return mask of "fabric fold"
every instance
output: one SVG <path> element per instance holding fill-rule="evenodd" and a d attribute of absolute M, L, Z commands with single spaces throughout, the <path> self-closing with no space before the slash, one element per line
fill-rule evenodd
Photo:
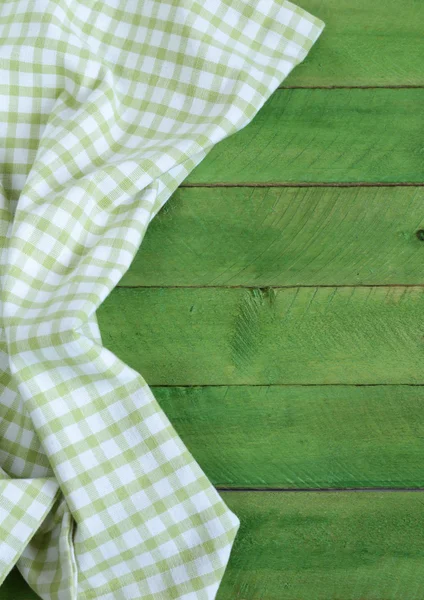
<path fill-rule="evenodd" d="M 59 490 L 59 486 L 55 480 L 46 478 L 34 479 L 9 479 L 1 469 L 0 474 L 0 585 L 17 562 L 40 527 L 53 504 Z"/>
<path fill-rule="evenodd" d="M 143 377 L 103 346 L 96 319 L 96 310 L 121 279 L 142 243 L 147 227 L 175 189 L 218 142 L 246 126 L 295 65 L 302 61 L 323 29 L 323 22 L 286 0 L 198 0 L 108 0 L 104 2 L 69 0 L 9 0 L 0 5 L 0 123 L 3 140 L 0 198 L 1 280 L 0 367 L 2 384 L 0 414 L 1 507 L 5 516 L 20 515 L 15 524 L 5 517 L 2 527 L 14 553 L 0 548 L 0 561 L 4 577 L 16 561 L 23 576 L 43 600 L 172 600 L 214 600 L 240 524 L 174 430 Z M 29 536 L 17 544 L 14 533 L 26 523 Z M 7 503 L 13 485 L 20 491 L 15 507 Z M 37 510 L 27 503 L 36 497 Z"/>

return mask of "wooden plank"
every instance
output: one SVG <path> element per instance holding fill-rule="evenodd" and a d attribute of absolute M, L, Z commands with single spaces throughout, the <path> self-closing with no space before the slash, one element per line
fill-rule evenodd
<path fill-rule="evenodd" d="M 422 41 L 422 24 L 424 20 L 424 3 L 420 0 L 412 0 L 400 6 L 396 0 L 354 0 L 301 0 L 298 4 L 324 21 L 326 26 L 318 41 L 303 63 L 297 66 L 282 85 L 316 86 L 399 85 L 424 85 L 424 45 Z"/>
<path fill-rule="evenodd" d="M 203 161 L 191 173 L 184 183 L 197 184 L 221 183 L 226 184 L 285 182 L 424 182 L 423 144 L 424 114 L 424 89 L 281 89 L 274 92 L 248 126 L 217 144 Z"/>
<path fill-rule="evenodd" d="M 369 492 L 347 493 L 310 492 L 306 493 L 238 492 L 221 493 L 224 500 L 240 519 L 241 523 L 224 577 L 217 595 L 218 600 L 422 600 L 424 593 L 424 533 L 423 493 L 409 492 Z M 1 600 L 37 600 L 37 596 L 32 593 L 15 569 L 1 588 Z"/>
<path fill-rule="evenodd" d="M 423 494 L 411 492 L 307 493 L 232 493 L 223 494 L 224 500 L 240 518 L 241 524 L 218 595 L 217 600 L 420 600 L 424 597 L 424 527 Z"/>
<path fill-rule="evenodd" d="M 424 287 L 307 287 L 279 289 L 251 289 L 165 288 L 115 289 L 97 311 L 104 344 L 131 366 L 140 371 L 150 385 L 303 384 L 378 384 L 423 383 L 424 343 L 422 321 L 424 310 Z"/>
<path fill-rule="evenodd" d="M 39 596 L 28 586 L 16 568 L 14 568 L 2 585 L 0 589 L 0 594 L 1 600 L 40 600 Z"/>
<path fill-rule="evenodd" d="M 141 246 L 130 268 L 119 283 L 124 286 L 167 286 L 178 285 L 201 286 L 231 286 L 344 285 L 419 284 L 423 282 L 424 243 L 415 233 L 424 226 L 424 187 L 303 188 L 238 188 L 180 188 L 152 221 Z"/>
<path fill-rule="evenodd" d="M 154 387 L 152 391 L 179 434 L 213 483 L 225 487 L 316 488 L 390 487 L 424 487 L 424 413 L 423 408 L 424 388 L 419 386 L 225 386 L 195 387 Z"/>

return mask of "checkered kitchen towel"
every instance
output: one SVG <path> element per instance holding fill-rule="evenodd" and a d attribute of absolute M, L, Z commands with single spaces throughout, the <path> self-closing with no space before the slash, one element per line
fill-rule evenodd
<path fill-rule="evenodd" d="M 148 225 L 179 184 L 216 143 L 247 125 L 293 67 L 303 60 L 325 25 L 306 11 L 285 0 L 2 0 L 0 7 L 0 256 L 1 272 L 0 339 L 0 584 L 15 564 L 36 593 L 45 600 L 101 599 L 106 600 L 153 599 L 209 600 L 215 598 L 240 522 L 231 512 L 175 432 L 142 376 L 102 346 L 95 311 L 125 273 L 140 245 Z"/>

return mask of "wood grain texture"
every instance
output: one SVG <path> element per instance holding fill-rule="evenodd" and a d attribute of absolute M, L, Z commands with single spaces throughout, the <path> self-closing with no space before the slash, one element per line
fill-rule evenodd
<path fill-rule="evenodd" d="M 342 285 L 424 284 L 424 241 L 418 239 L 416 231 L 424 227 L 424 187 L 301 188 L 180 188 L 168 201 L 149 226 L 142 244 L 130 268 L 119 283 L 123 286 L 162 286 L 177 285 L 200 286 L 233 286 Z"/>
<path fill-rule="evenodd" d="M 242 522 L 216 600 L 422 600 L 424 587 L 424 515 L 422 494 L 411 492 L 369 492 L 347 493 L 310 492 L 306 493 L 238 492 L 224 492 L 221 496 Z M 38 600 L 29 589 L 15 570 L 1 587 L 1 600 Z"/>
<path fill-rule="evenodd" d="M 274 92 L 248 126 L 217 144 L 203 161 L 189 175 L 184 184 L 240 184 L 248 182 L 266 183 L 279 182 L 424 182 L 423 144 L 424 134 L 424 89 L 281 89 Z"/>
<path fill-rule="evenodd" d="M 216 600 L 422 600 L 424 593 L 424 525 L 423 494 L 410 492 L 308 493 L 230 493 L 223 494 L 224 499 L 242 521 L 228 566 Z"/>
<path fill-rule="evenodd" d="M 152 391 L 179 434 L 213 483 L 225 487 L 316 488 L 389 487 L 424 487 L 424 474 L 422 466 L 424 461 L 424 387 L 410 386 L 233 386 L 195 387 L 153 387 Z"/>
<path fill-rule="evenodd" d="M 423 292 L 422 288 L 320 288 L 315 286 L 423 284 L 423 246 L 414 233 L 424 225 L 423 188 L 375 188 L 189 189 L 180 189 L 155 219 L 131 268 L 121 281 L 121 286 L 256 286 L 248 290 L 188 289 L 115 290 L 98 312 L 104 343 L 144 375 L 167 415 L 214 484 L 231 487 L 390 487 L 423 486 L 424 427 L 423 388 L 405 385 L 319 385 L 347 383 L 424 383 Z M 404 492 L 355 493 L 223 492 L 222 496 L 242 522 L 217 600 L 422 600 L 424 593 L 423 493 Z M 184 185 L 306 183 L 424 183 L 423 144 L 424 89 L 281 90 L 275 93 L 247 128 L 219 144 L 191 174 Z M 423 1 L 413 0 L 400 7 L 398 0 L 327 0 L 302 0 L 301 6 L 325 21 L 326 27 L 315 48 L 284 82 L 282 87 L 385 86 L 424 86 Z M 14 569 L 0 590 L 0 600 L 39 600 Z M 271 286 L 304 286 L 313 287 L 275 290 Z"/>
<path fill-rule="evenodd" d="M 316 86 L 395 85 L 424 85 L 424 45 L 422 41 L 422 24 L 424 20 L 424 3 L 420 0 L 411 0 L 401 5 L 396 0 L 354 0 L 301 0 L 298 4 L 324 21 L 326 26 L 319 39 L 305 61 L 296 67 L 282 85 Z"/>
<path fill-rule="evenodd" d="M 423 383 L 424 339 L 423 321 L 424 305 L 424 287 L 333 287 L 325 288 L 307 287 L 282 289 L 266 288 L 245 289 L 167 288 L 115 289 L 98 310 L 99 323 L 105 345 L 142 374 L 150 385 L 296 384 L 376 384 Z"/>

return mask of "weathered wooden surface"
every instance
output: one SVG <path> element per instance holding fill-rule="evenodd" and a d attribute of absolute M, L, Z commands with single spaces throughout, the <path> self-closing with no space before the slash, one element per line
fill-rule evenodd
<path fill-rule="evenodd" d="M 120 283 L 124 286 L 143 286 L 147 289 L 115 289 L 98 312 L 104 343 L 142 374 L 188 447 L 215 485 L 232 488 L 391 488 L 424 487 L 422 468 L 424 449 L 424 387 L 408 384 L 424 384 L 424 244 L 415 233 L 424 227 L 424 187 L 379 187 L 383 184 L 424 184 L 424 45 L 422 41 L 424 2 L 411 0 L 403 6 L 394 0 L 303 0 L 300 5 L 325 21 L 327 27 L 308 57 L 282 84 L 282 88 L 382 87 L 378 89 L 280 89 L 270 98 L 250 125 L 220 144 L 197 167 L 151 225 L 132 266 Z M 217 600 L 422 600 L 424 596 L 424 502 L 422 492 L 266 492 L 256 491 L 220 492 L 242 523 Z M 0 589 L 0 600 L 37 600 L 15 570 Z M 373 185 L 377 187 L 314 187 L 326 185 Z M 284 184 L 296 187 L 265 187 Z"/>
<path fill-rule="evenodd" d="M 169 288 L 115 289 L 100 308 L 98 316 L 104 344 L 131 366 L 140 371 L 150 385 L 297 384 L 369 384 L 424 383 L 424 331 L 423 327 L 424 287 L 298 287 L 281 289 L 247 289 Z"/>
<path fill-rule="evenodd" d="M 185 184 L 234 184 L 250 182 L 262 183 L 283 182 L 424 182 L 423 142 L 424 136 L 424 89 L 279 89 L 272 95 L 249 125 L 216 145 L 208 155 L 185 180 Z"/>
<path fill-rule="evenodd" d="M 311 488 L 394 487 L 424 487 L 424 387 L 406 386 L 231 386 L 195 387 L 154 387 L 152 391 L 185 443 L 215 485 L 226 487 Z"/>
<path fill-rule="evenodd" d="M 315 46 L 303 63 L 296 67 L 282 85 L 289 86 L 348 86 L 371 85 L 391 86 L 396 85 L 424 85 L 424 46 L 423 41 L 424 3 L 420 0 L 410 0 L 401 4 L 396 0 L 324 0 L 301 0 L 298 4 L 323 20 L 326 26 Z"/>
<path fill-rule="evenodd" d="M 239 516 L 242 523 L 217 600 L 421 600 L 424 596 L 424 525 L 423 494 L 410 492 L 304 493 L 232 493 L 223 494 L 225 501 Z"/>
<path fill-rule="evenodd" d="M 424 515 L 421 494 L 412 492 L 310 492 L 306 493 L 282 492 L 224 492 L 222 496 L 231 509 L 240 517 L 241 524 L 224 577 L 216 600 L 422 600 L 424 593 Z M 1 589 L 1 600 L 36 600 L 36 596 L 27 587 L 16 571 L 10 575 Z"/>
<path fill-rule="evenodd" d="M 260 188 L 242 187 L 238 188 L 180 188 L 150 224 L 142 244 L 130 268 L 119 283 L 124 286 L 164 286 L 173 285 L 202 286 L 247 286 L 424 284 L 424 242 L 415 235 L 424 225 L 424 187 L 305 187 Z"/>

